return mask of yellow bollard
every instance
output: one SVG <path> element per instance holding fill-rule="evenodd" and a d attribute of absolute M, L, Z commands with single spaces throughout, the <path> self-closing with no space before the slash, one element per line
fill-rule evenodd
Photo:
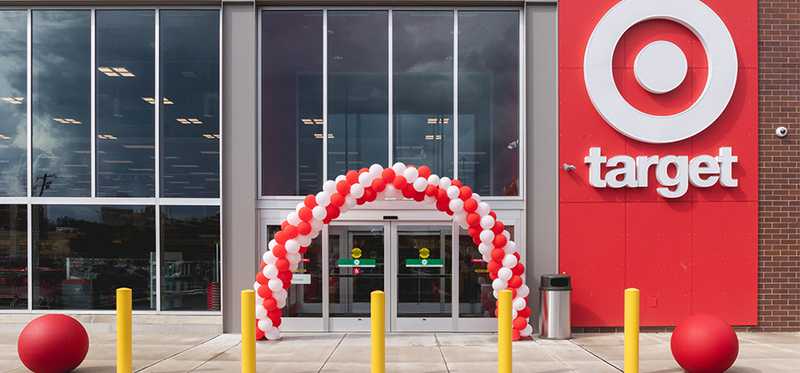
<path fill-rule="evenodd" d="M 241 290 L 241 373 L 255 373 L 256 369 L 255 346 L 255 294 L 254 290 Z"/>
<path fill-rule="evenodd" d="M 498 373 L 511 373 L 512 371 L 512 290 L 503 290 L 499 292 L 498 319 Z"/>
<path fill-rule="evenodd" d="M 639 337 L 640 315 L 640 290 L 633 288 L 625 289 L 624 302 L 624 373 L 639 373 Z"/>
<path fill-rule="evenodd" d="M 116 327 L 117 331 L 116 350 L 116 359 L 117 357 L 116 370 L 117 373 L 132 373 L 132 290 L 129 288 L 118 288 L 116 291 Z"/>
<path fill-rule="evenodd" d="M 371 373 L 385 373 L 385 295 L 383 291 L 377 290 L 371 292 L 371 311 L 370 315 L 371 319 Z"/>

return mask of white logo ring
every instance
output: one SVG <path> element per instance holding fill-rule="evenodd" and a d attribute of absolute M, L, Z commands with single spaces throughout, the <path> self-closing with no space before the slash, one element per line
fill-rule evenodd
<path fill-rule="evenodd" d="M 722 113 L 731 99 L 737 79 L 738 61 L 734 43 L 729 31 L 723 22 L 715 12 L 699 0 L 623 0 L 610 9 L 597 24 L 589 40 L 584 57 L 584 79 L 589 96 L 595 108 L 607 123 L 625 136 L 647 143 L 672 143 L 692 137 L 710 126 Z M 679 23 L 694 33 L 703 45 L 708 59 L 708 78 L 700 97 L 685 111 L 673 115 L 661 116 L 648 114 L 640 111 L 627 102 L 617 88 L 613 77 L 612 60 L 617 44 L 625 32 L 637 23 L 654 19 L 665 19 Z"/>

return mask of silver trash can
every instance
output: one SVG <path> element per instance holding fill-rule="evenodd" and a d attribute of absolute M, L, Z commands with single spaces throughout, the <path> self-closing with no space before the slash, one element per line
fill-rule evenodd
<path fill-rule="evenodd" d="M 540 301 L 539 324 L 540 338 L 547 339 L 567 339 L 571 338 L 571 326 L 570 311 L 571 303 L 570 299 L 571 293 L 571 281 L 570 276 L 561 274 L 545 275 L 541 276 L 540 291 Z"/>

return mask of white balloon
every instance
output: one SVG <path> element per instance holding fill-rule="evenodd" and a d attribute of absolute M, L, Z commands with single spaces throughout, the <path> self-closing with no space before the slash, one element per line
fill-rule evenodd
<path fill-rule="evenodd" d="M 253 285 L 253 289 L 257 291 L 262 285 L 256 281 Z"/>
<path fill-rule="evenodd" d="M 492 259 L 490 253 L 486 253 L 482 255 L 482 260 L 487 263 L 491 261 Z"/>
<path fill-rule="evenodd" d="M 419 175 L 418 170 L 414 167 L 408 167 L 403 171 L 403 175 L 407 181 L 413 181 L 417 179 Z"/>
<path fill-rule="evenodd" d="M 357 205 L 357 203 L 356 199 L 352 196 L 348 195 L 345 199 L 345 204 L 344 206 L 346 209 L 347 210 L 351 209 Z"/>
<path fill-rule="evenodd" d="M 379 164 L 374 164 L 369 167 L 369 173 L 376 177 L 382 173 L 383 169 L 383 167 Z"/>
<path fill-rule="evenodd" d="M 519 311 L 523 310 L 526 306 L 526 302 L 524 298 L 517 296 L 514 300 L 512 305 L 515 310 Z"/>
<path fill-rule="evenodd" d="M 490 229 L 494 226 L 495 222 L 494 218 L 490 215 L 486 215 L 481 218 L 480 223 L 481 228 L 486 229 Z"/>
<path fill-rule="evenodd" d="M 268 340 L 278 340 L 282 337 L 281 336 L 280 330 L 274 327 L 266 331 L 265 335 Z"/>
<path fill-rule="evenodd" d="M 511 237 L 510 233 L 506 230 L 505 230 L 501 233 L 505 236 L 507 240 L 511 239 Z"/>
<path fill-rule="evenodd" d="M 264 332 L 265 332 L 270 329 L 273 325 L 272 321 L 267 316 L 267 318 L 259 320 L 257 325 L 259 329 L 260 330 Z"/>
<path fill-rule="evenodd" d="M 498 279 L 500 279 L 505 282 L 506 282 L 513 276 L 513 272 L 508 268 L 503 267 L 498 270 Z"/>
<path fill-rule="evenodd" d="M 438 186 L 440 181 L 440 177 L 439 176 L 435 174 L 431 174 L 427 179 L 428 184 Z"/>
<path fill-rule="evenodd" d="M 514 320 L 518 317 L 518 311 L 514 310 L 512 306 L 511 315 L 512 315 L 511 319 Z"/>
<path fill-rule="evenodd" d="M 268 285 L 271 291 L 278 291 L 276 290 L 282 289 L 283 284 L 281 280 L 276 278 L 269 280 Z"/>
<path fill-rule="evenodd" d="M 394 170 L 396 175 L 402 175 L 404 172 L 406 168 L 405 164 L 401 162 L 396 162 L 393 166 L 392 164 L 392 169 Z"/>
<path fill-rule="evenodd" d="M 273 291 L 272 295 L 276 300 L 276 301 L 281 299 L 286 300 L 288 295 L 288 292 L 284 289 L 282 288 L 277 291 Z"/>
<path fill-rule="evenodd" d="M 503 267 L 508 268 L 512 268 L 516 266 L 518 262 L 517 257 L 511 254 L 508 254 L 503 258 L 502 263 Z"/>
<path fill-rule="evenodd" d="M 446 190 L 447 189 L 451 186 L 451 179 L 447 177 L 442 177 L 439 182 L 439 187 Z"/>
<path fill-rule="evenodd" d="M 267 315 L 267 311 L 263 306 L 262 304 L 256 304 L 255 309 L 255 315 L 257 319 L 263 319 L 268 318 Z"/>
<path fill-rule="evenodd" d="M 487 254 L 492 252 L 490 251 L 494 248 L 492 246 L 486 243 L 481 242 L 478 246 L 478 249 L 481 254 Z"/>
<path fill-rule="evenodd" d="M 282 299 L 276 299 L 276 301 L 277 307 L 282 309 L 283 308 L 286 306 L 286 299 L 284 298 Z"/>
<path fill-rule="evenodd" d="M 517 252 L 517 246 L 515 242 L 510 240 L 508 240 L 506 246 L 504 247 L 504 251 L 508 254 L 512 254 Z"/>
<path fill-rule="evenodd" d="M 312 214 L 314 218 L 315 219 L 319 220 L 323 220 L 325 217 L 327 213 L 325 207 L 319 206 L 315 206 L 312 210 Z"/>
<path fill-rule="evenodd" d="M 269 279 L 273 279 L 277 278 L 278 272 L 279 272 L 277 268 L 274 264 L 268 264 L 263 268 L 262 273 L 265 277 Z"/>
<path fill-rule="evenodd" d="M 306 247 L 310 245 L 312 240 L 308 235 L 300 235 L 295 238 L 297 240 L 301 247 Z"/>
<path fill-rule="evenodd" d="M 335 179 L 335 183 L 337 183 L 343 180 L 346 180 L 346 176 L 344 175 L 338 175 Z"/>
<path fill-rule="evenodd" d="M 274 263 L 277 259 L 271 251 L 267 251 L 262 255 L 262 259 L 265 263 L 270 264 L 274 264 Z"/>
<path fill-rule="evenodd" d="M 326 191 L 322 191 L 318 193 L 317 193 L 315 197 L 318 206 L 326 207 L 328 206 L 330 202 L 331 192 Z"/>
<path fill-rule="evenodd" d="M 499 294 L 498 290 L 493 290 L 492 294 L 495 299 L 499 299 Z"/>
<path fill-rule="evenodd" d="M 286 241 L 284 245 L 286 249 L 287 253 L 295 253 L 299 252 L 300 246 L 300 245 L 296 240 L 292 239 Z"/>
<path fill-rule="evenodd" d="M 364 187 L 360 184 L 357 183 L 350 186 L 350 195 L 351 195 L 355 198 L 360 198 L 363 196 L 364 192 Z"/>
<path fill-rule="evenodd" d="M 503 290 L 507 288 L 507 282 L 503 280 L 498 277 L 497 279 L 493 280 L 492 284 L 492 288 L 495 290 Z"/>
<path fill-rule="evenodd" d="M 263 304 L 264 300 L 264 298 L 260 297 L 256 292 L 255 297 L 255 304 Z"/>
<path fill-rule="evenodd" d="M 527 285 L 523 284 L 517 290 L 517 296 L 524 298 L 528 296 L 530 293 L 530 289 Z"/>
<path fill-rule="evenodd" d="M 480 241 L 487 244 L 491 244 L 493 240 L 495 235 L 494 234 L 491 230 L 487 229 L 483 230 L 480 234 Z"/>
<path fill-rule="evenodd" d="M 363 172 L 365 173 L 360 173 L 358 177 L 358 183 L 362 185 L 363 186 L 369 186 L 371 183 L 371 176 L 369 172 Z"/>
<path fill-rule="evenodd" d="M 290 271 L 295 272 L 299 267 L 299 262 L 293 262 L 295 263 L 290 262 L 290 268 L 289 266 Z"/>
<path fill-rule="evenodd" d="M 527 337 L 531 336 L 533 332 L 533 328 L 532 325 L 528 324 L 527 324 L 524 329 L 520 331 L 520 336 L 523 337 Z"/>
<path fill-rule="evenodd" d="M 418 192 L 422 192 L 426 190 L 428 183 L 428 181 L 424 178 L 419 177 L 414 180 L 413 185 L 414 190 Z"/>
<path fill-rule="evenodd" d="M 300 202 L 296 204 L 295 208 L 295 212 L 299 213 L 300 210 L 305 206 L 304 202 Z"/>
<path fill-rule="evenodd" d="M 292 212 L 288 214 L 287 217 L 286 221 L 290 224 L 294 226 L 298 225 L 302 220 L 301 220 L 296 212 Z"/>
<path fill-rule="evenodd" d="M 302 260 L 302 256 L 298 253 L 288 253 L 286 257 L 290 264 L 295 263 L 295 264 L 300 262 Z"/>
<path fill-rule="evenodd" d="M 481 200 L 481 196 L 479 194 L 475 193 L 473 193 L 471 197 L 478 202 L 482 201 Z"/>
<path fill-rule="evenodd" d="M 456 186 L 452 185 L 448 187 L 447 187 L 446 191 L 447 195 L 451 200 L 456 199 L 457 199 L 460 193 L 460 189 Z"/>
<path fill-rule="evenodd" d="M 272 250 L 276 245 L 277 247 L 277 241 L 276 241 L 273 239 L 268 242 L 268 246 L 269 250 Z"/>
<path fill-rule="evenodd" d="M 328 180 L 324 182 L 322 190 L 331 193 L 335 191 L 336 182 L 335 182 L 331 180 Z"/>
<path fill-rule="evenodd" d="M 454 214 L 454 221 L 459 224 L 462 228 L 468 228 L 468 226 L 466 222 L 466 215 L 463 211 L 459 211 L 459 213 Z"/>
<path fill-rule="evenodd" d="M 463 212 L 463 208 L 464 204 L 462 200 L 457 198 L 453 199 L 451 199 L 448 205 L 449 209 L 455 213 L 459 212 Z"/>
<path fill-rule="evenodd" d="M 480 202 L 478 205 L 476 212 L 481 216 L 486 216 L 491 210 L 489 205 L 485 202 Z"/>
<path fill-rule="evenodd" d="M 315 232 L 319 232 L 322 228 L 324 224 L 322 223 L 321 219 L 319 220 L 313 220 L 311 221 L 312 231 Z"/>

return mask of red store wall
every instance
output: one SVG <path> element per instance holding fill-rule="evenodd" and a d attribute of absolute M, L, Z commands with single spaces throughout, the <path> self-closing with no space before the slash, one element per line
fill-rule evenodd
<path fill-rule="evenodd" d="M 712 313 L 735 325 L 756 325 L 758 318 L 758 26 L 757 0 L 708 0 L 704 2 L 717 13 L 729 29 L 736 47 L 739 68 L 737 83 L 730 103 L 714 124 L 694 137 L 672 144 L 649 144 L 630 139 L 617 132 L 598 115 L 586 92 L 582 67 L 585 48 L 590 35 L 598 21 L 618 0 L 560 0 L 559 5 L 559 68 L 560 162 L 577 166 L 576 171 L 560 173 L 559 270 L 573 275 L 573 327 L 621 326 L 623 319 L 623 290 L 629 286 L 641 289 L 641 320 L 643 326 L 671 326 L 693 313 Z M 692 32 L 673 21 L 654 20 L 641 23 L 628 30 L 616 47 L 613 66 L 617 87 L 631 104 L 640 110 L 655 115 L 666 115 L 682 111 L 692 105 L 701 92 L 708 74 L 704 49 Z M 650 187 L 633 189 L 595 189 L 588 183 L 588 166 L 583 161 L 590 147 L 602 147 L 604 156 L 625 155 L 716 155 L 720 147 L 730 146 L 738 159 L 732 173 L 739 182 L 738 188 L 713 187 L 701 190 L 690 186 L 687 194 L 677 199 L 665 199 L 657 194 L 654 170 L 650 170 Z M 689 68 L 686 80 L 673 92 L 658 96 L 648 93 L 637 84 L 632 71 L 633 60 L 644 46 L 655 40 L 669 40 L 679 46 L 687 57 Z"/>

